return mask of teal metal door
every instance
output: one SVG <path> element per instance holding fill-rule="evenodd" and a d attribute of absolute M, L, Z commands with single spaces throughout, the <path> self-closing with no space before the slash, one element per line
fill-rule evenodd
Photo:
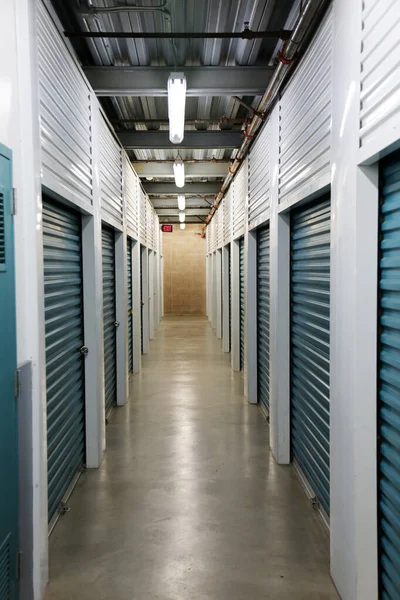
<path fill-rule="evenodd" d="M 133 246 L 131 238 L 128 237 L 127 242 L 127 284 L 128 306 L 128 360 L 129 372 L 132 373 L 133 371 L 133 306 L 132 281 L 132 248 Z"/>
<path fill-rule="evenodd" d="M 329 403 L 330 319 L 330 197 L 325 197 L 292 212 L 291 245 L 291 435 L 292 455 L 309 483 L 324 511 L 329 515 L 330 501 L 330 407 Z"/>
<path fill-rule="evenodd" d="M 240 370 L 244 370 L 244 348 L 245 326 L 245 282 L 244 275 L 245 271 L 244 260 L 244 238 L 239 239 L 239 265 L 240 287 Z"/>
<path fill-rule="evenodd" d="M 1 410 L 0 433 L 0 476 L 4 490 L 0 497 L 0 600 L 16 600 L 18 596 L 15 565 L 18 548 L 18 423 L 17 400 L 15 396 L 15 376 L 17 367 L 16 348 L 15 283 L 13 221 L 11 208 L 12 196 L 12 169 L 11 152 L 0 144 L 0 331 L 0 406 Z"/>
<path fill-rule="evenodd" d="M 379 438 L 379 465 L 378 469 L 379 489 L 379 505 L 378 509 L 380 556 L 380 576 L 381 598 L 385 600 L 398 600 L 400 596 L 400 150 L 381 162 L 381 169 L 380 263 L 379 284 L 379 370 L 378 383 L 379 397 L 378 401 L 379 409 L 378 430 Z"/>
<path fill-rule="evenodd" d="M 104 375 L 105 397 L 105 409 L 107 417 L 116 403 L 116 326 L 117 328 L 116 313 L 115 282 L 115 239 L 114 230 L 103 225 L 102 232 L 102 260 L 103 282 L 103 319 L 104 341 Z"/>
<path fill-rule="evenodd" d="M 259 229 L 257 236 L 257 296 L 258 352 L 258 399 L 269 413 L 269 407 L 270 385 L 269 377 L 270 355 L 269 351 L 270 343 L 269 333 L 270 329 L 270 312 L 269 308 L 270 304 L 270 232 L 269 226 Z"/>
<path fill-rule="evenodd" d="M 80 214 L 43 197 L 43 241 L 45 320 L 47 429 L 48 475 L 48 516 L 50 525 L 56 520 L 60 512 L 61 504 L 80 472 L 84 463 L 85 441 L 85 416 L 83 348 L 84 344 L 82 270 L 81 221 Z"/>

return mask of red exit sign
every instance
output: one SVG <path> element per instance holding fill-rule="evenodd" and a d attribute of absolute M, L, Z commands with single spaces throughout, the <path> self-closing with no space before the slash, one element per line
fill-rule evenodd
<path fill-rule="evenodd" d="M 172 225 L 165 224 L 161 226 L 161 231 L 165 233 L 169 233 L 173 232 L 173 225 Z"/>

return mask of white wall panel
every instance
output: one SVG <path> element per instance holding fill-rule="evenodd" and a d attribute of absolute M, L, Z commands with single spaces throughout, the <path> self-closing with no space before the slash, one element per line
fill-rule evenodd
<path fill-rule="evenodd" d="M 122 151 L 112 134 L 105 120 L 101 116 L 100 121 L 100 179 L 101 209 L 102 219 L 120 230 L 123 224 L 123 201 L 122 184 L 123 180 L 122 173 Z"/>
<path fill-rule="evenodd" d="M 147 247 L 154 250 L 154 229 L 153 212 L 153 208 L 149 199 L 146 196 L 146 233 Z"/>
<path fill-rule="evenodd" d="M 283 95 L 279 104 L 280 130 L 279 165 L 279 203 L 289 205 L 329 185 L 330 181 L 331 146 L 332 78 L 332 10 L 329 10 L 308 50 L 303 58 Z"/>
<path fill-rule="evenodd" d="M 389 144 L 399 139 L 400 115 L 400 5 L 398 0 L 365 0 L 363 4 L 362 19 L 361 68 L 360 91 L 360 147 L 371 148 L 370 155 L 385 148 Z"/>
<path fill-rule="evenodd" d="M 42 160 L 42 181 L 43 185 L 79 206 L 90 208 L 93 202 L 93 191 L 91 110 L 90 89 L 71 54 L 65 42 L 61 37 L 45 6 L 38 1 L 37 35 L 38 51 L 39 85 Z"/>
<path fill-rule="evenodd" d="M 139 213 L 138 206 L 139 198 L 138 194 L 139 190 L 139 181 L 136 174 L 131 167 L 130 162 L 126 155 L 124 155 L 124 192 L 126 208 L 126 224 L 128 233 L 135 239 L 138 240 L 139 230 Z"/>
<path fill-rule="evenodd" d="M 223 246 L 224 240 L 224 222 L 223 203 L 221 202 L 215 216 L 214 215 L 214 219 L 216 219 L 216 240 L 217 248 L 221 248 Z"/>
<path fill-rule="evenodd" d="M 146 231 L 147 207 L 146 196 L 140 184 L 139 183 L 138 192 L 139 214 L 139 239 L 142 245 L 146 245 L 147 242 L 146 237 Z"/>
<path fill-rule="evenodd" d="M 269 152 L 270 144 L 270 120 L 264 126 L 250 150 L 248 162 L 249 180 L 248 222 L 250 227 L 255 227 L 266 220 L 270 206 L 270 156 Z"/>
<path fill-rule="evenodd" d="M 230 243 L 232 235 L 232 202 L 233 186 L 231 185 L 228 190 L 225 196 L 223 201 L 224 223 L 224 245 Z"/>
<path fill-rule="evenodd" d="M 233 203 L 233 239 L 236 239 L 244 234 L 245 228 L 245 210 L 248 192 L 248 161 L 246 157 L 237 173 L 233 183 L 233 191 L 232 195 Z"/>

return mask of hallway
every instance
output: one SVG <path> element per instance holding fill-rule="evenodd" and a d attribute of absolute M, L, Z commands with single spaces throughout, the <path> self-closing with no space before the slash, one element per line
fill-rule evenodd
<path fill-rule="evenodd" d="M 126 407 L 114 411 L 107 427 L 107 450 L 101 469 L 85 472 L 70 500 L 70 512 L 60 519 L 50 539 L 50 581 L 46 600 L 287 600 L 325 600 L 339 598 L 329 577 L 329 539 L 317 515 L 313 512 L 292 467 L 277 467 L 268 449 L 268 427 L 258 407 L 248 405 L 244 399 L 242 374 L 231 372 L 229 362 L 205 317 L 170 318 L 165 317 L 150 347 L 150 354 L 144 357 L 143 371 L 132 379 L 131 401 Z"/>

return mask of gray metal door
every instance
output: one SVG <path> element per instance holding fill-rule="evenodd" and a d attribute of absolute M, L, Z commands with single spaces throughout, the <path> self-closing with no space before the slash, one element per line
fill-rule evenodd
<path fill-rule="evenodd" d="M 239 239 L 239 265 L 240 287 L 240 369 L 243 370 L 244 368 L 244 347 L 245 325 L 245 280 L 244 275 L 245 271 L 244 258 L 244 238 Z"/>
<path fill-rule="evenodd" d="M 268 226 L 260 229 L 257 236 L 257 296 L 258 362 L 258 399 L 269 413 L 270 380 L 269 375 L 270 355 L 269 351 L 270 343 L 269 330 L 270 332 L 270 231 Z"/>
<path fill-rule="evenodd" d="M 128 237 L 127 242 L 127 284 L 128 306 L 128 360 L 129 372 L 133 372 L 133 338 L 132 340 L 133 332 L 133 305 L 132 282 L 132 248 L 133 246 L 131 238 Z"/>
<path fill-rule="evenodd" d="M 386 600 L 397 600 L 400 596 L 400 405 L 400 215 L 400 151 L 396 151 L 381 163 L 381 198 L 379 300 L 379 376 L 378 380 L 379 398 L 379 418 L 378 423 L 379 445 L 379 507 L 380 577 L 381 597 Z"/>
<path fill-rule="evenodd" d="M 316 201 L 292 212 L 291 245 L 291 433 L 292 455 L 312 488 L 317 500 L 328 515 L 330 504 L 330 447 L 329 443 L 330 419 L 329 393 L 330 329 L 330 199 L 328 195 Z"/>
<path fill-rule="evenodd" d="M 46 396 L 47 410 L 48 493 L 48 518 L 50 523 L 57 518 L 63 500 L 71 488 L 84 463 L 85 435 L 84 367 L 83 363 L 84 349 L 81 223 L 81 218 L 79 214 L 44 197 L 43 204 L 44 297 L 45 303 Z"/>
<path fill-rule="evenodd" d="M 115 274 L 115 237 L 114 230 L 103 225 L 102 232 L 102 258 L 103 280 L 103 318 L 104 340 L 104 374 L 105 396 L 105 405 L 106 417 L 116 403 L 116 328 L 118 324 L 116 320 Z"/>

